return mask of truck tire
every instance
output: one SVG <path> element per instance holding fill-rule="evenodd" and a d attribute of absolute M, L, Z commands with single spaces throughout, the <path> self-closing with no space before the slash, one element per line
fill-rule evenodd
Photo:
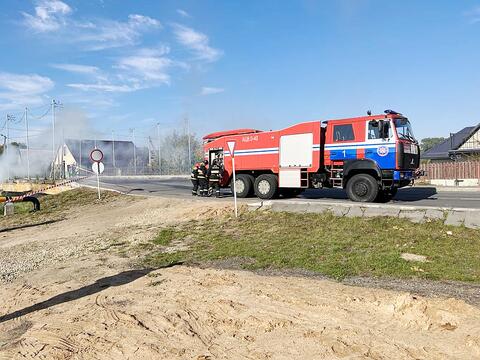
<path fill-rule="evenodd" d="M 250 186 L 249 191 L 247 195 L 247 197 L 250 197 L 254 195 L 254 188 L 255 178 L 254 176 L 249 174 L 245 174 L 245 176 L 249 179 L 250 183 Z"/>
<path fill-rule="evenodd" d="M 274 198 L 277 194 L 278 190 L 278 180 L 276 176 L 271 174 L 264 174 L 257 177 L 255 181 L 254 187 L 255 195 L 262 199 L 270 199 Z"/>
<path fill-rule="evenodd" d="M 241 198 L 245 198 L 247 197 L 251 194 L 253 185 L 253 176 L 246 174 L 238 174 L 236 177 L 236 183 L 237 197 Z M 232 180 L 231 185 L 231 189 L 233 195 L 234 189 L 234 185 Z"/>
<path fill-rule="evenodd" d="M 377 181 L 373 176 L 366 174 L 359 174 L 352 176 L 348 181 L 346 185 L 346 191 L 348 196 L 350 200 L 357 202 L 373 202 L 377 197 L 379 191 L 379 187 Z"/>

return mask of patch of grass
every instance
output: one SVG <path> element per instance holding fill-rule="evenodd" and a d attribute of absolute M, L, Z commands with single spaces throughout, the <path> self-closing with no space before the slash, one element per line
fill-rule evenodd
<path fill-rule="evenodd" d="M 14 203 L 14 210 L 15 214 L 25 214 L 30 212 L 33 211 L 33 205 L 30 203 L 26 203 L 21 202 L 17 203 Z M 1 203 L 0 206 L 0 216 L 3 216 L 4 210 L 4 203 Z"/>
<path fill-rule="evenodd" d="M 171 241 L 178 237 L 182 236 L 179 231 L 177 231 L 173 228 L 165 228 L 167 229 L 162 229 L 155 239 L 154 238 L 152 242 L 157 245 L 168 246 L 171 242 Z"/>
<path fill-rule="evenodd" d="M 172 238 L 181 239 L 187 236 L 196 240 L 191 246 L 191 250 L 169 254 L 159 253 L 152 255 L 146 260 L 151 266 L 163 265 L 179 261 L 194 262 L 223 261 L 235 258 L 252 259 L 242 266 L 248 269 L 303 269 L 316 272 L 339 279 L 349 276 L 384 276 L 410 278 L 414 277 L 441 280 L 451 280 L 480 282 L 480 231 L 463 227 L 446 226 L 439 222 L 416 224 L 404 219 L 382 217 L 378 218 L 346 218 L 336 217 L 330 214 L 300 214 L 260 212 L 244 213 L 239 219 L 230 218 L 212 219 L 162 230 L 159 236 L 162 242 Z M 429 261 L 425 263 L 416 263 L 403 260 L 400 256 L 404 252 L 425 255 Z"/>
<path fill-rule="evenodd" d="M 1 214 L 0 219 L 0 229 L 15 226 L 34 224 L 46 221 L 61 219 L 66 211 L 73 209 L 91 205 L 97 203 L 108 203 L 123 195 L 113 192 L 103 191 L 101 201 L 98 200 L 96 191 L 92 189 L 82 188 L 72 190 L 63 192 L 56 195 L 50 195 L 40 196 L 41 210 L 36 212 L 32 212 L 33 208 L 31 203 L 25 203 L 21 202 L 15 203 L 15 215 L 11 216 L 3 217 L 3 204 L 0 205 Z M 125 201 L 136 201 L 131 197 L 125 197 Z"/>

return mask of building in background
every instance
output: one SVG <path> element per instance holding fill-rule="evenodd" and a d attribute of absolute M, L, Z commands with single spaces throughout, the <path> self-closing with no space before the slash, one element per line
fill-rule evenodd
<path fill-rule="evenodd" d="M 479 125 L 467 127 L 454 134 L 452 134 L 441 143 L 433 147 L 422 154 L 422 162 L 421 167 L 426 173 L 425 180 L 428 180 L 431 184 L 449 186 L 476 186 L 480 185 L 480 123 Z"/>
<path fill-rule="evenodd" d="M 149 154 L 147 148 L 137 147 L 130 141 L 92 140 L 79 140 L 67 139 L 63 145 L 58 148 L 55 161 L 55 170 L 57 178 L 63 177 L 67 178 L 91 173 L 92 162 L 90 159 L 90 154 L 93 149 L 98 148 L 103 152 L 104 156 L 102 161 L 105 167 L 104 175 L 124 175 L 145 174 L 150 173 Z"/>
<path fill-rule="evenodd" d="M 480 123 L 479 125 L 467 127 L 456 133 L 452 134 L 444 141 L 428 150 L 422 154 L 422 159 L 429 160 L 432 162 L 439 162 L 454 159 L 456 156 L 456 160 L 466 160 L 478 157 L 480 157 Z"/>

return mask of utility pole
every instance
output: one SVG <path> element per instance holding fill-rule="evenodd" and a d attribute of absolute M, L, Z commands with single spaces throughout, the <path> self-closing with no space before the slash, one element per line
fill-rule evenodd
<path fill-rule="evenodd" d="M 115 161 L 115 143 L 114 132 L 112 129 L 112 163 L 114 170 L 116 166 Z"/>
<path fill-rule="evenodd" d="M 80 148 L 79 152 L 80 150 L 79 158 L 80 164 L 79 169 L 80 167 L 79 175 L 80 173 L 80 172 L 82 169 L 82 139 L 80 139 L 79 150 Z"/>
<path fill-rule="evenodd" d="M 25 122 L 26 134 L 27 160 L 27 179 L 30 180 L 30 161 L 29 154 L 30 150 L 29 143 L 29 135 L 28 116 L 28 109 L 29 108 L 25 107 Z"/>
<path fill-rule="evenodd" d="M 64 128 L 62 124 L 62 136 L 61 155 L 61 173 L 60 175 L 63 180 L 64 178 L 65 180 L 67 171 L 66 173 L 65 159 L 64 161 L 65 155 L 65 143 Z"/>
<path fill-rule="evenodd" d="M 53 158 L 52 163 L 52 174 L 53 182 L 55 182 L 55 166 L 56 158 L 55 137 L 55 126 L 56 118 L 55 111 L 57 104 L 56 102 L 53 98 L 51 102 L 52 120 L 52 154 Z"/>
<path fill-rule="evenodd" d="M 9 151 L 9 147 L 10 147 L 8 143 L 10 141 L 9 124 L 10 119 L 10 115 L 7 114 L 6 117 L 6 136 L 5 149 L 4 149 L 6 157 L 7 165 L 7 182 L 9 181 L 10 177 L 10 166 Z"/>
<path fill-rule="evenodd" d="M 158 157 L 159 171 L 160 176 L 161 174 L 161 153 L 160 132 L 160 123 L 157 123 L 157 133 L 158 151 Z"/>
<path fill-rule="evenodd" d="M 189 160 L 187 171 L 189 170 L 192 165 L 191 150 L 191 142 L 190 129 L 189 120 L 187 116 L 186 118 L 186 122 L 188 141 L 188 162 Z"/>
<path fill-rule="evenodd" d="M 137 165 L 136 154 L 135 137 L 135 128 L 133 128 L 131 129 L 132 133 L 133 150 L 134 164 L 134 173 L 136 176 L 137 172 Z"/>

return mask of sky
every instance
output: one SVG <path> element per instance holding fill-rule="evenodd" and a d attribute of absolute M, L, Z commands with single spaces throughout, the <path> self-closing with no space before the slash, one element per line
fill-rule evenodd
<path fill-rule="evenodd" d="M 33 130 L 50 126 L 50 115 L 43 116 L 53 98 L 64 106 L 56 110 L 81 114 L 100 137 L 108 137 L 113 130 L 120 137 L 130 136 L 129 129 L 136 128 L 139 137 L 151 135 L 159 122 L 162 131 L 180 126 L 187 117 L 192 130 L 198 135 L 231 128 L 280 129 L 299 122 L 361 116 L 368 110 L 381 114 L 386 109 L 397 110 L 411 119 L 417 138 L 443 136 L 480 122 L 480 46 L 480 1 L 305 0 L 171 1 L 129 0 L 2 0 L 0 7 L 0 45 L 3 50 L 0 59 L 0 120 L 9 114 L 21 119 L 23 108 L 28 107 Z"/>

